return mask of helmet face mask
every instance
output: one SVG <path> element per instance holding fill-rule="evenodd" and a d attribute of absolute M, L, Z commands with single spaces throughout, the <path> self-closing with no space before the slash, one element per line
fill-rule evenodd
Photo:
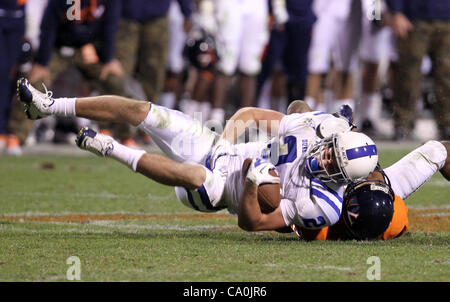
<path fill-rule="evenodd" d="M 345 182 L 346 178 L 344 172 L 341 167 L 340 161 L 336 153 L 336 149 L 334 136 L 330 136 L 330 137 L 323 139 L 313 147 L 308 158 L 306 162 L 309 172 L 317 179 L 323 182 Z M 331 161 L 330 163 L 329 158 L 331 154 Z"/>
<path fill-rule="evenodd" d="M 353 239 L 364 240 L 378 239 L 389 226 L 393 216 L 394 208 L 393 204 L 395 196 L 390 185 L 380 180 L 370 179 L 364 179 L 358 182 L 352 182 L 347 188 L 344 195 L 342 214 L 342 218 L 347 231 Z"/>
<path fill-rule="evenodd" d="M 307 171 L 315 178 L 324 182 L 331 182 L 345 184 L 355 180 L 365 177 L 376 168 L 378 160 L 378 155 L 376 147 L 373 141 L 367 135 L 357 132 L 348 131 L 333 134 L 321 140 L 315 145 L 311 149 L 306 160 Z"/>

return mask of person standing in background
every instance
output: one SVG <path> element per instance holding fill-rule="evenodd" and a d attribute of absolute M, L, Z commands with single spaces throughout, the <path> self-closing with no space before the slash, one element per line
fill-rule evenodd
<path fill-rule="evenodd" d="M 450 2 L 446 0 L 387 0 L 387 4 L 393 15 L 391 22 L 391 26 L 397 38 L 398 65 L 394 82 L 393 93 L 394 127 L 395 131 L 394 140 L 406 140 L 411 139 L 417 117 L 416 102 L 420 95 L 421 71 L 422 58 L 428 53 L 431 59 L 433 68 L 432 73 L 435 90 L 436 101 L 433 107 L 433 111 L 439 133 L 440 139 L 445 140 L 450 139 L 450 24 Z"/>
<path fill-rule="evenodd" d="M 287 101 L 289 103 L 295 100 L 303 100 L 305 95 L 306 83 L 308 71 L 308 52 L 311 40 L 312 32 L 312 27 L 315 21 L 315 16 L 312 10 L 312 0 L 304 1 L 286 0 L 273 2 L 271 12 L 274 20 L 272 27 L 269 43 L 263 59 L 261 72 L 258 76 L 257 97 L 259 96 L 266 81 L 273 73 L 275 65 L 280 62 L 282 66 L 282 73 L 286 75 L 287 81 L 285 87 L 280 87 L 287 91 Z M 279 10 L 286 9 L 287 17 L 285 21 Z M 272 103 L 272 109 L 280 111 L 279 104 Z M 274 3 L 279 5 L 281 1 L 284 7 L 274 7 Z M 279 23 L 286 22 L 283 24 Z"/>
<path fill-rule="evenodd" d="M 13 87 L 15 80 L 15 74 L 14 69 L 19 59 L 21 47 L 25 32 L 25 6 L 26 0 L 0 0 L 0 153 L 7 148 L 11 143 L 7 127 L 12 106 Z"/>
<path fill-rule="evenodd" d="M 134 77 L 141 83 L 144 91 L 148 100 L 158 104 L 160 95 L 163 89 L 169 50 L 169 32 L 168 13 L 172 0 L 122 0 L 122 13 L 117 36 L 117 57 L 124 67 L 125 73 Z M 190 16 L 192 11 L 191 4 L 191 0 L 178 0 L 182 14 L 187 20 Z"/>
<path fill-rule="evenodd" d="M 217 22 L 217 32 L 215 37 L 217 45 L 217 49 L 219 60 L 216 65 L 217 71 L 214 76 L 213 88 L 213 107 L 210 114 L 210 118 L 215 122 L 223 125 L 225 121 L 225 113 L 224 106 L 226 102 L 226 94 L 232 79 L 236 73 L 239 77 L 238 79 L 239 83 L 240 108 L 244 107 L 253 106 L 256 90 L 256 78 L 260 71 L 263 52 L 269 37 L 268 22 L 268 0 L 214 0 Z"/>

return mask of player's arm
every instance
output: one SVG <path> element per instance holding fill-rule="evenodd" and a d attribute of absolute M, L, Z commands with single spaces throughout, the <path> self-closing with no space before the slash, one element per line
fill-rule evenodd
<path fill-rule="evenodd" d="M 258 200 L 258 186 L 264 184 L 276 184 L 280 183 L 280 177 L 271 175 L 269 171 L 275 168 L 272 164 L 261 159 L 253 159 L 249 167 L 246 177 L 244 191 L 239 205 L 238 214 L 238 224 L 243 230 L 252 231 L 276 230 L 286 226 L 279 205 L 275 210 L 268 214 L 262 213 Z"/>
<path fill-rule="evenodd" d="M 266 214 L 262 213 L 262 212 L 257 199 L 257 194 L 258 186 L 247 179 L 246 179 L 244 191 L 242 199 L 240 203 L 238 214 L 238 226 L 247 231 L 253 231 L 276 230 L 286 227 L 281 211 L 281 207 L 277 207 L 273 212 Z"/>
<path fill-rule="evenodd" d="M 233 144 L 237 142 L 238 137 L 246 131 L 246 129 L 250 128 L 251 126 L 262 127 L 262 123 L 265 123 L 264 126 L 269 134 L 274 134 L 278 133 L 278 130 L 281 119 L 284 117 L 284 114 L 273 110 L 264 109 L 252 107 L 246 107 L 238 110 L 228 121 L 220 138 L 226 140 Z"/>

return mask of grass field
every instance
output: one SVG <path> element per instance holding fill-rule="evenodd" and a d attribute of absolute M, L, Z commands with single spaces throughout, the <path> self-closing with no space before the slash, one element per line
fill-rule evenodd
<path fill-rule="evenodd" d="M 381 281 L 450 281 L 450 186 L 439 173 L 406 201 L 410 209 L 410 230 L 404 237 L 384 242 L 303 242 L 291 234 L 279 234 L 271 232 L 247 233 L 237 228 L 237 218 L 224 211 L 216 214 L 202 214 L 189 209 L 177 201 L 172 188 L 160 185 L 132 172 L 116 162 L 91 156 L 37 156 L 0 157 L 0 281 L 67 281 L 67 272 L 74 263 L 67 261 L 70 256 L 77 256 L 80 261 L 80 281 L 234 281 L 368 281 L 367 274 L 373 263 L 367 261 L 371 255 L 380 258 Z M 381 151 L 381 162 L 383 166 L 391 164 L 409 151 L 408 149 L 386 149 Z"/>

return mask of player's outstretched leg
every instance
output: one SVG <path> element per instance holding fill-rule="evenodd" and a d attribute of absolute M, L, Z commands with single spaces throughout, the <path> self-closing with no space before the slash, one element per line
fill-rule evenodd
<path fill-rule="evenodd" d="M 125 123 L 137 127 L 150 135 L 161 150 L 172 159 L 179 162 L 198 163 L 204 164 L 209 153 L 218 136 L 197 120 L 195 120 L 183 113 L 146 102 L 113 95 L 79 98 L 53 98 L 51 92 L 42 93 L 33 87 L 26 78 L 21 78 L 17 85 L 17 94 L 19 99 L 25 106 L 27 115 L 31 119 L 38 119 L 50 115 L 83 117 L 91 120 L 121 123 Z"/>
<path fill-rule="evenodd" d="M 150 102 L 134 100 L 119 96 L 104 96 L 80 98 L 52 98 L 52 92 L 45 89 L 45 93 L 40 92 L 29 83 L 27 79 L 22 78 L 17 81 L 17 94 L 18 98 L 25 106 L 25 111 L 29 119 L 33 120 L 42 118 L 49 115 L 68 116 L 74 116 L 86 118 L 91 120 L 122 123 L 126 123 L 136 127 L 146 118 L 151 106 Z"/>
<path fill-rule="evenodd" d="M 207 171 L 203 166 L 180 163 L 158 154 L 149 154 L 142 150 L 138 150 L 127 147 L 119 143 L 109 136 L 97 132 L 87 127 L 82 127 L 77 136 L 76 143 L 81 149 L 89 151 L 99 156 L 113 158 L 126 165 L 134 171 L 165 185 L 184 187 L 188 189 L 196 189 L 202 186 L 207 178 Z"/>

